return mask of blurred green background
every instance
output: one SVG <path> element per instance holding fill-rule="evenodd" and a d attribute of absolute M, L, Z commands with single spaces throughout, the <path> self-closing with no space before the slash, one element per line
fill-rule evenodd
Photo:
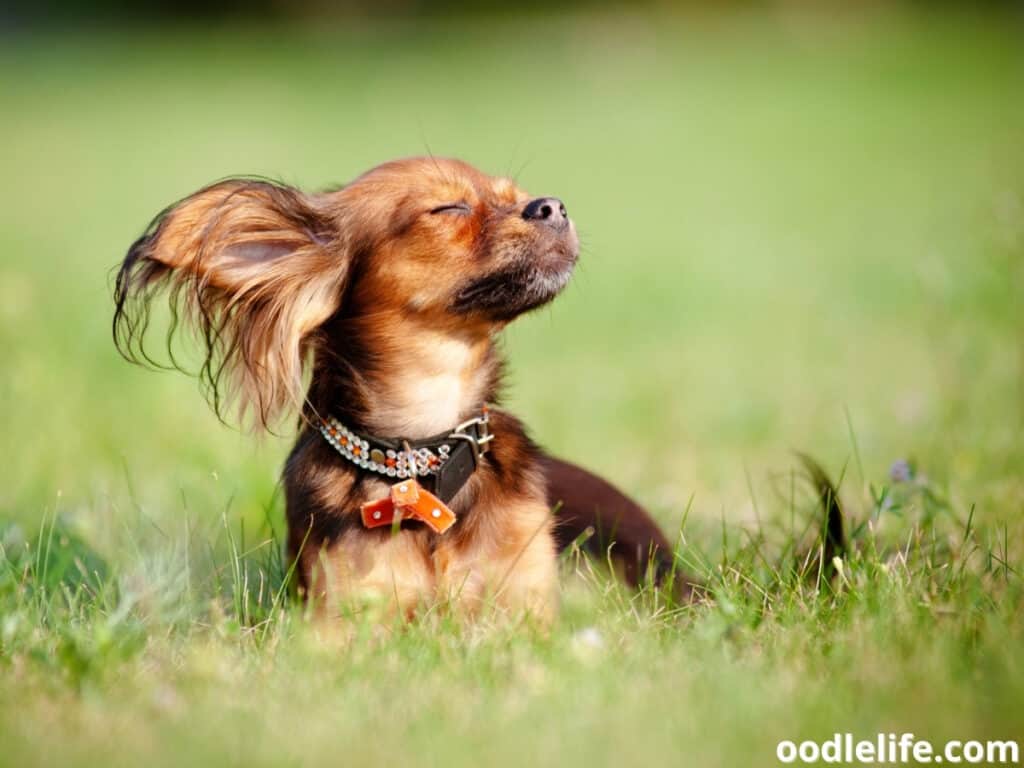
<path fill-rule="evenodd" d="M 242 510 L 270 494 L 288 440 L 253 441 L 219 425 L 186 377 L 138 370 L 120 362 L 109 340 L 110 271 L 156 211 L 209 181 L 231 174 L 263 174 L 312 189 L 344 181 L 385 159 L 428 152 L 462 157 L 491 172 L 514 174 L 529 191 L 564 197 L 583 237 L 583 261 L 574 284 L 558 303 L 512 326 L 506 342 L 511 362 L 509 400 L 545 445 L 610 474 L 668 519 L 696 492 L 695 510 L 735 517 L 749 504 L 746 474 L 787 466 L 791 446 L 819 453 L 834 470 L 852 455 L 851 424 L 872 477 L 898 457 L 927 457 L 928 469 L 979 502 L 998 491 L 1018 463 L 1022 416 L 1021 240 L 1024 181 L 1024 84 L 1020 16 L 883 7 L 856 13 L 773 10 L 609 12 L 443 20 L 348 20 L 262 25 L 255 22 L 10 35 L 0 55 L 2 189 L 0 332 L 4 355 L 1 506 L 6 514 L 31 521 L 61 493 L 66 506 L 122 499 L 130 477 L 148 505 L 171 507 L 184 487 L 215 509 L 232 496 Z"/>
<path fill-rule="evenodd" d="M 10 14 L 0 44 L 0 333 L 0 518 L 30 533 L 45 515 L 59 514 L 138 584 L 135 563 L 171 568 L 151 554 L 113 543 L 126 529 L 174 547 L 195 529 L 212 549 L 225 547 L 221 517 L 255 527 L 282 519 L 274 491 L 288 436 L 256 441 L 218 423 L 188 377 L 131 368 L 117 356 L 110 339 L 110 272 L 156 211 L 212 180 L 232 174 L 261 174 L 312 189 L 343 182 L 385 159 L 427 153 L 459 156 L 492 173 L 514 175 L 530 192 L 562 196 L 581 233 L 584 254 L 574 283 L 555 304 L 513 325 L 506 335 L 510 405 L 550 449 L 609 475 L 672 528 L 692 497 L 696 541 L 714 549 L 719 519 L 732 528 L 786 513 L 779 500 L 795 448 L 812 452 L 837 476 L 856 516 L 868 487 L 885 485 L 891 462 L 909 458 L 963 519 L 971 509 L 1019 552 L 1024 488 L 1024 52 L 1021 15 L 1009 6 L 867 4 L 852 8 L 798 4 L 620 7 L 577 5 L 562 14 L 543 6 L 463 14 L 407 5 L 334 14 L 307 4 L 296 17 L 275 5 L 272 22 L 230 10 L 184 21 L 171 10 L 119 27 L 113 2 L 91 16 L 57 3 L 54 27 L 38 9 Z M 702 746 L 703 764 L 739 764 L 724 736 L 734 725 L 744 735 L 731 746 L 759 765 L 769 746 L 755 724 L 776 713 L 776 691 L 812 687 L 795 718 L 860 711 L 864 692 L 879 694 L 880 727 L 912 713 L 920 687 L 948 658 L 935 654 L 887 697 L 892 680 L 855 676 L 837 699 L 823 686 L 820 667 L 760 668 L 756 649 L 739 668 L 715 655 L 714 675 L 694 671 L 653 640 L 651 675 L 647 692 L 614 675 L 589 693 L 598 701 L 629 701 L 638 718 L 617 728 L 586 708 L 564 737 L 586 765 L 634 750 L 672 748 L 710 727 L 720 740 Z M 77 729 L 65 744 L 90 743 L 93 757 L 111 757 L 90 735 L 115 709 L 129 764 L 153 745 L 130 723 L 138 686 L 167 687 L 151 663 L 134 681 L 122 709 L 101 694 L 82 703 L 27 676 L 4 690 L 7 718 L 30 683 L 42 690 L 12 727 L 26 756 L 70 706 Z M 954 711 L 977 729 L 1012 718 L 1006 702 L 1020 702 L 1019 654 L 1010 652 L 986 679 L 1018 682 L 964 703 L 978 667 L 953 668 L 939 690 L 962 703 L 929 721 L 945 736 L 956 737 Z M 518 665 L 510 683 L 485 702 L 491 736 L 512 750 L 518 738 L 498 727 L 506 716 L 551 738 L 544 713 L 516 697 L 542 679 L 562 693 L 552 707 L 574 706 L 569 677 L 560 684 L 542 656 Z M 197 725 L 209 747 L 222 702 L 210 690 L 223 683 L 233 702 L 261 694 L 211 662 L 195 663 L 195 647 L 168 654 L 200 690 L 196 719 L 168 727 L 163 744 L 184 740 Z M 719 702 L 684 730 L 645 732 L 662 702 L 699 709 L 703 692 Z M 261 721 L 250 713 L 223 749 L 239 754 L 271 743 L 274 730 L 248 745 L 238 734 Z M 302 722 L 327 739 L 329 721 L 295 721 L 278 700 L 279 731 Z M 369 746 L 354 765 L 390 756 L 397 743 Z M 447 707 L 446 688 L 440 679 L 426 687 Z M 371 672 L 355 694 L 376 696 Z M 887 670 L 883 648 L 864 656 Z M 409 743 L 430 742 L 422 725 Z"/>

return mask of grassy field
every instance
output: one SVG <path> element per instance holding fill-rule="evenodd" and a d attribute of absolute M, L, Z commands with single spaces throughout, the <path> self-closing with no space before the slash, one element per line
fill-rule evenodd
<path fill-rule="evenodd" d="M 1024 67 L 1019 18 L 877 12 L 861 17 L 737 13 L 729 16 L 608 15 L 403 25 L 154 29 L 7 38 L 0 49 L 0 350 L 0 745 L 0 765 L 582 765 L 774 765 L 776 741 L 908 731 L 931 740 L 1020 737 L 1024 730 L 1024 562 Z M 281 507 L 275 485 L 288 438 L 258 443 L 218 423 L 188 377 L 137 370 L 119 360 L 110 341 L 110 270 L 156 210 L 212 179 L 241 172 L 268 175 L 313 188 L 343 181 L 385 158 L 428 152 L 461 156 L 492 172 L 514 173 L 529 191 L 562 196 L 582 232 L 584 261 L 566 296 L 508 332 L 509 402 L 546 446 L 611 476 L 675 531 L 689 508 L 680 559 L 712 580 L 714 600 L 678 609 L 650 590 L 635 596 L 583 561 L 566 558 L 563 616 L 550 634 L 428 621 L 380 635 L 363 626 L 350 644 L 325 639 L 282 590 Z M 856 544 L 835 587 L 818 591 L 794 575 L 814 510 L 791 449 L 813 452 L 838 479 Z"/>

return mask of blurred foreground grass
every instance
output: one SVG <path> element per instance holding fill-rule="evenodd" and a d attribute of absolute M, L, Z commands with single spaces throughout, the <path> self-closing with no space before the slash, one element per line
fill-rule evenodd
<path fill-rule="evenodd" d="M 773 764 L 776 740 L 908 730 L 931 739 L 1019 736 L 1024 689 L 1020 579 L 1024 404 L 1024 62 L 1019 18 L 880 12 L 842 19 L 811 15 L 589 16 L 387 26 L 138 30 L 8 38 L 0 52 L 0 199 L 1 517 L 6 520 L 0 574 L 0 762 L 11 764 L 267 763 L 631 764 L 664 759 L 701 765 Z M 461 156 L 492 172 L 516 174 L 527 190 L 563 196 L 584 237 L 584 260 L 574 285 L 555 305 L 509 330 L 510 402 L 547 446 L 612 476 L 674 529 L 693 496 L 684 557 L 718 583 L 715 605 L 674 612 L 649 592 L 636 599 L 568 561 L 565 616 L 552 634 L 464 631 L 435 621 L 341 648 L 321 641 L 287 600 L 275 600 L 284 567 L 273 537 L 282 517 L 274 486 L 287 439 L 254 442 L 218 424 L 186 377 L 135 370 L 119 361 L 109 340 L 109 271 L 156 210 L 212 179 L 235 173 L 261 173 L 313 188 L 345 180 L 385 158 L 428 152 Z M 854 523 L 864 525 L 841 595 L 814 596 L 774 565 L 810 513 L 791 475 L 791 447 L 812 451 L 838 476 Z M 913 478 L 893 484 L 889 466 L 913 458 Z"/>

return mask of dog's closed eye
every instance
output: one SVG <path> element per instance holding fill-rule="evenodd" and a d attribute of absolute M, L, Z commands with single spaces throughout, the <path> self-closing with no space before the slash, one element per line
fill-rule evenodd
<path fill-rule="evenodd" d="M 430 214 L 444 214 L 467 215 L 473 212 L 468 203 L 464 202 L 456 202 L 454 203 L 447 203 L 436 207 L 430 210 Z"/>

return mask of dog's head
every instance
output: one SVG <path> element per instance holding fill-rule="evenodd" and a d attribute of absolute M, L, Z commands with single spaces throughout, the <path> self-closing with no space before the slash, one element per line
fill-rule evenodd
<path fill-rule="evenodd" d="M 202 373 L 217 409 L 222 399 L 237 402 L 241 418 L 252 413 L 257 425 L 268 426 L 288 409 L 302 402 L 302 370 L 319 329 L 340 313 L 360 312 L 383 316 L 397 312 L 443 328 L 475 334 L 491 334 L 513 318 L 550 301 L 568 283 L 579 252 L 575 228 L 558 198 L 532 198 L 507 179 L 488 176 L 458 160 L 415 158 L 380 165 L 339 190 L 315 195 L 266 181 L 227 180 L 205 188 L 161 213 L 129 251 L 116 279 L 114 333 L 119 348 L 129 359 L 148 359 L 142 347 L 151 299 L 161 287 L 169 290 L 172 312 L 192 323 L 207 348 Z"/>

